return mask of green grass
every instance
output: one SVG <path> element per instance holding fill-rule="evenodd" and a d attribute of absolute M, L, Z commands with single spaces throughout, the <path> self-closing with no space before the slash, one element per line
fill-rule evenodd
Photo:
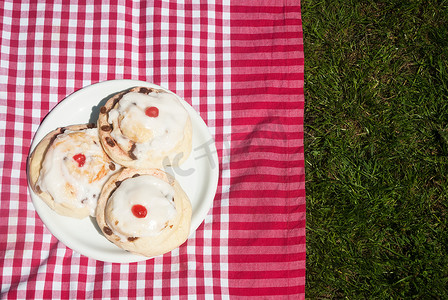
<path fill-rule="evenodd" d="M 311 299 L 345 298 L 350 299 L 448 299 L 448 54 L 448 1 L 409 1 L 301 0 L 305 50 L 305 147 L 307 202 L 307 259 L 306 296 Z"/>

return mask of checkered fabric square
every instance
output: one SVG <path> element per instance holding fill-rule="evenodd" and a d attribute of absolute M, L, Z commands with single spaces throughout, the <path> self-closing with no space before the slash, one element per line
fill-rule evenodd
<path fill-rule="evenodd" d="M 280 298 L 303 299 L 305 279 L 305 187 L 303 146 L 304 80 L 303 74 L 304 64 L 300 1 L 236 0 L 210 1 L 92 1 L 23 1 L 5 0 L 0 3 L 0 175 L 1 185 L 0 218 L 0 278 L 2 299 L 26 299 L 183 298 Z M 217 193 L 209 213 L 201 226 L 184 245 L 168 254 L 142 262 L 125 264 L 100 262 L 84 256 L 68 248 L 51 235 L 36 213 L 27 191 L 26 161 L 32 138 L 45 115 L 69 94 L 90 84 L 113 79 L 135 79 L 154 83 L 174 91 L 192 105 L 206 122 L 216 142 L 220 166 L 220 176 Z"/>

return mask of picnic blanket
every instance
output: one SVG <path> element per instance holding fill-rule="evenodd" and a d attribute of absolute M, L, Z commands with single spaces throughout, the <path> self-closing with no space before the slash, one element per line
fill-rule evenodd
<path fill-rule="evenodd" d="M 0 172 L 1 179 L 0 224 L 0 278 L 2 299 L 18 299 L 189 298 L 226 299 L 254 297 L 303 299 L 305 291 L 305 191 L 303 135 L 304 93 L 304 60 L 300 1 L 235 0 L 213 1 L 60 1 L 23 1 L 4 0 L 0 5 Z M 154 83 L 175 92 L 192 106 L 206 123 L 215 141 L 219 159 L 219 180 L 215 198 L 205 220 L 182 246 L 164 255 L 139 262 L 125 263 L 112 263 L 96 260 L 73 251 L 53 236 L 39 217 L 30 198 L 27 184 L 26 163 L 33 137 L 45 116 L 64 98 L 83 87 L 112 79 L 131 79 Z"/>

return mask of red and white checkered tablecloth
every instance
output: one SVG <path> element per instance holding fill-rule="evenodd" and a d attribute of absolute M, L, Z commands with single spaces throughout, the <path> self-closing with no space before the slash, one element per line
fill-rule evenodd
<path fill-rule="evenodd" d="M 147 298 L 247 298 L 303 299 L 305 280 L 305 188 L 303 143 L 304 83 L 304 61 L 300 1 L 237 0 L 209 1 L 69 1 L 25 1 L 5 0 L 0 3 L 0 154 L 1 190 L 0 213 L 0 278 L 2 299 Z M 206 219 L 192 237 L 178 249 L 160 257 L 141 262 L 121 264 L 100 262 L 84 256 L 66 247 L 50 233 L 36 213 L 27 190 L 26 161 L 32 138 L 45 115 L 60 101 L 73 92 L 90 84 L 112 79 L 136 79 L 154 83 L 172 90 L 189 102 L 207 123 L 216 142 L 220 165 L 220 177 L 216 196 Z"/>

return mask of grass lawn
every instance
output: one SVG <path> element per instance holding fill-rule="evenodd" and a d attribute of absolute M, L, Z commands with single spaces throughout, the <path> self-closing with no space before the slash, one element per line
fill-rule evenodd
<path fill-rule="evenodd" d="M 305 143 L 307 203 L 307 271 L 306 296 L 311 299 L 331 299 L 336 298 L 359 299 L 372 298 L 413 299 L 448 299 L 448 54 L 448 1 L 414 0 L 369 1 L 341 0 L 301 0 L 305 51 Z"/>

